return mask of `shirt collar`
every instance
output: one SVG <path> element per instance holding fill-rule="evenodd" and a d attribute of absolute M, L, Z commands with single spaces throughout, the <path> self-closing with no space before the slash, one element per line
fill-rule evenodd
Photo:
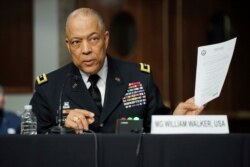
<path fill-rule="evenodd" d="M 105 85 L 106 83 L 108 68 L 108 66 L 107 57 L 105 57 L 104 63 L 101 69 L 100 70 L 97 74 L 98 74 L 100 78 L 99 80 L 102 80 L 104 83 Z M 88 79 L 90 75 L 87 74 L 80 70 L 79 70 L 83 79 L 84 83 L 86 84 L 88 83 Z"/>

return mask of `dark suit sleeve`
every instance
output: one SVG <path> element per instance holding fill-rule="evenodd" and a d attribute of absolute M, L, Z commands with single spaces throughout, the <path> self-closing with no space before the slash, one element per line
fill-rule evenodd
<path fill-rule="evenodd" d="M 32 109 L 35 114 L 37 118 L 37 122 L 38 128 L 37 126 L 38 133 L 46 133 L 48 130 L 52 125 L 51 115 L 49 110 L 47 100 L 45 99 L 49 99 L 44 96 L 47 96 L 43 93 L 42 86 L 37 85 L 37 83 L 36 82 L 35 89 L 35 93 L 34 93 L 32 98 L 30 102 L 31 106 L 32 104 Z"/>
<path fill-rule="evenodd" d="M 170 108 L 165 106 L 163 103 L 161 95 L 158 88 L 155 84 L 153 80 L 153 77 L 150 73 L 147 82 L 148 82 L 147 84 L 148 86 L 146 90 L 147 96 L 147 112 L 144 113 L 147 115 L 144 115 L 144 130 L 145 132 L 149 132 L 150 131 L 151 121 L 151 116 L 154 115 L 167 115 L 171 114 L 171 112 Z"/>

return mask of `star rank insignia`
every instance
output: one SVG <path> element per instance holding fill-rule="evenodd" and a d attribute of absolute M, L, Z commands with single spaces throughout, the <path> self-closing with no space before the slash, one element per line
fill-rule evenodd
<path fill-rule="evenodd" d="M 141 63 L 140 64 L 140 71 L 148 73 L 150 73 L 150 65 L 149 64 Z"/>
<path fill-rule="evenodd" d="M 40 75 L 36 77 L 36 78 L 38 85 L 40 85 L 48 81 L 47 77 L 45 73 L 44 73 Z"/>

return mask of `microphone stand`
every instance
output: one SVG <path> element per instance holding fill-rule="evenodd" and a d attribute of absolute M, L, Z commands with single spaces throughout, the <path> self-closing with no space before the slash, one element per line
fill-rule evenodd
<path fill-rule="evenodd" d="M 54 125 L 51 129 L 50 127 L 50 132 L 48 133 L 53 134 L 75 134 L 75 133 L 74 129 L 70 128 L 67 128 L 63 126 L 59 125 L 55 126 Z"/>
<path fill-rule="evenodd" d="M 52 134 L 75 134 L 75 130 L 71 128 L 64 127 L 63 120 L 62 122 L 63 118 L 63 111 L 62 104 L 61 100 L 62 102 L 62 97 L 65 85 L 65 83 L 70 75 L 71 77 L 72 75 L 73 74 L 68 74 L 68 75 L 64 81 L 61 92 L 60 93 L 59 105 L 58 116 L 58 125 L 51 127 L 49 133 Z"/>
<path fill-rule="evenodd" d="M 59 111 L 59 116 L 58 123 L 59 121 L 58 125 L 54 126 L 50 128 L 50 132 L 48 133 L 53 134 L 75 134 L 75 130 L 71 128 L 64 127 L 62 119 L 63 119 L 63 117 L 61 105 L 60 104 Z"/>

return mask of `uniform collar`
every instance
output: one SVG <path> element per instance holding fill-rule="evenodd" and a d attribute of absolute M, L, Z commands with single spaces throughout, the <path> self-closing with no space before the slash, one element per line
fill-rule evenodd
<path fill-rule="evenodd" d="M 107 58 L 106 56 L 104 62 L 103 66 L 98 73 L 97 73 L 104 84 L 106 84 L 108 69 L 108 65 Z M 79 70 L 81 75 L 84 82 L 87 87 L 91 85 L 90 84 L 88 81 L 89 75 L 80 70 Z"/>

